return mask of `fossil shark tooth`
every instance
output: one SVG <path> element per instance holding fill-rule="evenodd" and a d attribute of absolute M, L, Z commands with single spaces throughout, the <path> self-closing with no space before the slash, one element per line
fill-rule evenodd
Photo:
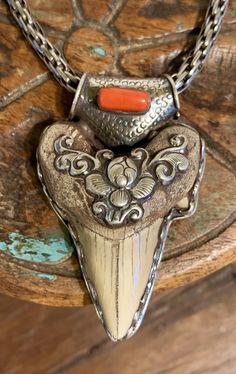
<path fill-rule="evenodd" d="M 101 149 L 96 150 L 78 125 L 64 122 L 55 124 L 47 128 L 42 135 L 37 154 L 39 177 L 52 206 L 56 212 L 65 223 L 71 234 L 75 244 L 84 278 L 97 312 L 110 338 L 115 341 L 127 338 L 134 334 L 141 323 L 149 301 L 170 224 L 175 219 L 183 218 L 192 214 L 196 207 L 199 185 L 204 166 L 204 144 L 196 131 L 185 125 L 173 123 L 161 129 L 147 147 L 134 149 L 129 155 L 116 155 L 113 151 Z"/>

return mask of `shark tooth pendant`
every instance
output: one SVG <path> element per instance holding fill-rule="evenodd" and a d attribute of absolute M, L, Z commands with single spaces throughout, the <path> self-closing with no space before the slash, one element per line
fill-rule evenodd
<path fill-rule="evenodd" d="M 199 186 L 204 169 L 205 151 L 204 143 L 197 132 L 188 126 L 170 119 L 178 110 L 178 98 L 171 78 L 167 76 L 153 80 L 124 79 L 89 76 L 85 75 L 79 85 L 71 111 L 71 118 L 80 117 L 80 122 L 58 122 L 47 128 L 42 135 L 37 153 L 38 165 L 38 174 L 44 190 L 53 208 L 66 225 L 74 241 L 85 282 L 98 315 L 101 320 L 108 335 L 114 341 L 125 339 L 133 335 L 142 322 L 151 294 L 170 225 L 173 220 L 187 217 L 194 213 L 197 203 Z M 138 146 L 126 148 L 106 148 L 120 146 L 131 146 L 141 141 Z"/>

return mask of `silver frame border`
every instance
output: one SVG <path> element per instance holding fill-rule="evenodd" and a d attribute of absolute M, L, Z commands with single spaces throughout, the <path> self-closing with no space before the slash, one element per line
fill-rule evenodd
<path fill-rule="evenodd" d="M 157 274 L 157 270 L 161 261 L 169 228 L 174 220 L 183 219 L 189 217 L 195 213 L 197 207 L 199 192 L 199 187 L 204 173 L 205 165 L 205 158 L 206 154 L 204 141 L 200 136 L 200 156 L 198 172 L 192 188 L 189 192 L 189 196 L 190 196 L 188 209 L 182 210 L 175 207 L 170 210 L 168 214 L 164 217 L 157 240 L 157 246 L 154 253 L 152 266 L 150 272 L 147 284 L 138 308 L 134 316 L 132 323 L 125 336 L 120 339 L 114 338 L 107 329 L 103 315 L 95 289 L 87 274 L 84 264 L 84 257 L 82 248 L 77 240 L 73 227 L 64 218 L 65 215 L 63 211 L 51 197 L 45 184 L 39 161 L 38 150 L 36 155 L 37 161 L 37 169 L 38 177 L 42 185 L 43 190 L 49 201 L 53 209 L 59 218 L 67 228 L 73 240 L 77 253 L 83 277 L 91 299 L 93 303 L 98 316 L 107 334 L 111 340 L 115 342 L 128 339 L 133 336 L 140 326 L 143 320 L 153 289 Z M 179 125 L 190 128 L 198 133 L 198 132 L 191 127 L 181 122 L 176 122 Z"/>

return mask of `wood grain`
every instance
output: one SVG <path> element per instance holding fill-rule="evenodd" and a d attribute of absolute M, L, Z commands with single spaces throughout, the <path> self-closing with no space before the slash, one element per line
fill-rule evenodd
<path fill-rule="evenodd" d="M 30 80 L 36 76 L 47 71 L 43 64 L 39 59 L 35 58 L 35 63 L 32 64 L 32 60 L 30 60 L 34 58 L 34 53 L 28 44 L 26 44 L 22 38 L 21 32 L 13 25 L 9 25 L 0 23 L 0 45 L 1 55 L 0 53 L 1 71 L 0 96 L 6 95 L 7 94 L 18 86 L 26 84 Z M 4 36 L 8 35 L 7 38 Z M 24 61 L 24 64 L 21 62 Z"/>
<path fill-rule="evenodd" d="M 230 32 L 227 30 L 220 35 L 217 46 L 211 53 L 211 57 L 201 75 L 193 84 L 190 88 L 185 100 L 183 100 L 182 109 L 189 119 L 191 118 L 190 113 L 194 112 L 196 126 L 201 129 L 203 134 L 216 152 L 220 152 L 226 160 L 230 161 L 232 167 L 235 171 L 236 167 L 235 160 L 236 152 L 235 148 L 236 130 L 234 125 L 236 120 L 236 109 L 235 105 L 236 91 L 236 84 L 235 80 L 236 74 L 236 51 L 235 47 L 236 33 L 236 24 L 233 24 Z M 210 76 L 211 83 L 205 92 L 203 89 L 204 83 Z M 197 103 L 193 98 L 196 94 L 200 99 Z M 223 66 L 227 66 L 227 74 Z"/>
<path fill-rule="evenodd" d="M 115 3 L 114 1 L 110 0 L 100 0 L 99 2 L 99 6 L 96 7 L 96 5 L 93 0 L 82 0 L 81 3 L 81 7 L 84 13 L 84 17 L 89 21 L 94 20 L 102 22 L 106 16 L 110 14 L 110 10 L 111 10 Z"/>
<path fill-rule="evenodd" d="M 65 48 L 65 53 L 71 65 L 79 71 L 85 71 L 91 73 L 95 73 L 99 71 L 109 71 L 109 67 L 110 69 L 113 64 L 114 54 L 114 49 L 111 41 L 108 35 L 104 35 L 104 33 L 98 30 L 92 29 L 88 27 L 81 27 L 71 34 L 66 43 Z M 90 63 L 92 58 L 93 64 Z"/>
<path fill-rule="evenodd" d="M 121 36 L 122 40 L 128 40 L 133 39 L 137 40 L 145 38 L 158 38 L 168 35 L 182 33 L 191 30 L 192 28 L 201 26 L 208 4 L 207 0 L 197 1 L 199 0 L 190 1 L 192 0 L 168 0 L 164 2 L 160 0 L 139 0 L 138 7 L 136 0 L 128 0 L 125 4 L 122 11 L 116 19 L 115 24 Z M 226 22 L 233 22 L 233 16 L 234 2 L 232 1 L 230 5 L 230 9 L 226 17 Z"/>
<path fill-rule="evenodd" d="M 63 90 L 51 77 L 44 66 L 16 27 L 4 2 L 0 1 L 0 107 L 0 194 L 0 258 L 1 292 L 48 305 L 82 305 L 89 302 L 70 239 L 50 208 L 43 194 L 35 172 L 35 153 L 39 137 L 45 127 L 56 120 L 67 117 L 73 96 Z M 232 0 L 230 5 L 222 33 L 204 69 L 181 99 L 181 110 L 189 123 L 199 129 L 207 144 L 208 156 L 205 176 L 200 193 L 199 211 L 188 221 L 175 223 L 171 229 L 158 282 L 155 287 L 155 293 L 188 283 L 222 267 L 236 259 L 235 195 L 236 171 L 235 146 L 235 114 L 236 80 L 235 61 L 236 50 L 235 39 L 236 1 Z M 103 71 L 120 75 L 154 76 L 166 71 L 175 71 L 180 62 L 182 48 L 187 49 L 195 42 L 196 26 L 200 24 L 208 2 L 204 0 L 199 2 L 181 1 L 139 1 L 102 1 L 98 8 L 96 0 L 76 1 L 63 0 L 58 4 L 41 0 L 31 0 L 30 4 L 38 18 L 43 22 L 47 35 L 63 49 L 66 56 L 75 67 L 84 71 Z"/>
<path fill-rule="evenodd" d="M 124 370 L 125 374 L 138 373 L 199 374 L 233 374 L 235 370 L 235 355 L 234 344 L 236 335 L 234 310 L 236 305 L 235 294 L 235 278 L 231 272 L 226 275 L 221 272 L 218 278 L 211 278 L 207 281 L 178 292 L 175 297 L 173 293 L 162 299 L 160 303 L 153 303 L 142 330 L 135 338 L 118 345 L 104 345 L 89 356 L 88 360 L 73 363 L 71 368 L 63 371 L 67 374 L 75 374 L 79 369 L 82 373 L 87 374 L 96 369 L 97 372 L 114 374 Z M 231 280 L 227 281 L 228 275 Z"/>
<path fill-rule="evenodd" d="M 94 371 L 99 374 L 113 374 L 121 372 L 125 374 L 164 374 L 234 374 L 236 362 L 235 346 L 236 332 L 235 326 L 236 322 L 235 266 L 231 265 L 217 273 L 186 287 L 152 299 L 147 315 L 142 328 L 131 340 L 117 344 L 108 341 L 102 328 L 98 322 L 92 306 L 81 308 L 51 308 L 32 304 L 3 296 L 0 297 L 0 344 L 1 348 L 0 363 L 1 371 L 5 374 L 32 374 L 39 374 L 46 373 L 61 374 L 90 373 Z"/>
<path fill-rule="evenodd" d="M 84 305 L 90 302 L 83 282 L 80 275 L 76 277 L 65 276 L 61 276 L 56 273 L 61 267 L 55 269 L 52 275 L 49 265 L 39 266 L 38 264 L 26 263 L 22 261 L 14 261 L 10 262 L 6 256 L 1 256 L 0 269 L 1 280 L 0 285 L 0 292 L 25 300 L 29 300 L 38 303 L 54 306 L 77 306 Z M 226 265 L 231 263 L 236 260 L 236 247 L 232 239 L 236 228 L 236 224 L 233 224 L 219 236 L 203 245 L 200 248 L 191 250 L 180 256 L 171 258 L 167 261 L 163 261 L 161 265 L 157 281 L 154 288 L 154 294 L 160 294 L 167 290 L 182 286 L 218 270 Z"/>

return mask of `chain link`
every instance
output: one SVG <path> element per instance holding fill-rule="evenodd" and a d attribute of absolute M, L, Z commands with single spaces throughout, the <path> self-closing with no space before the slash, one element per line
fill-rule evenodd
<path fill-rule="evenodd" d="M 54 46 L 50 42 L 45 36 L 43 31 L 41 27 L 31 14 L 28 8 L 25 0 L 7 0 L 10 10 L 25 36 L 30 43 L 41 58 L 45 63 L 54 76 L 59 82 L 62 85 L 72 92 L 76 91 L 81 75 L 73 70 L 68 63 L 61 52 Z"/>
<path fill-rule="evenodd" d="M 220 30 L 221 26 L 228 4 L 228 0 L 211 0 L 207 10 L 206 15 L 195 45 L 194 49 L 187 55 L 179 69 L 178 73 L 173 76 L 174 81 L 178 92 L 184 91 L 190 84 L 202 67 L 213 46 L 215 40 Z"/>
<path fill-rule="evenodd" d="M 10 10 L 25 36 L 52 73 L 59 82 L 62 85 L 72 92 L 76 91 L 80 78 L 82 74 L 74 71 L 68 63 L 62 53 L 54 46 L 50 42 L 45 36 L 41 27 L 32 15 L 25 0 L 6 0 L 9 6 Z M 227 6 L 229 0 L 211 0 L 200 32 L 196 42 L 195 47 L 187 56 L 180 67 L 178 73 L 173 75 L 173 80 L 179 93 L 187 88 L 195 76 L 201 69 L 213 45 L 221 26 Z"/>

